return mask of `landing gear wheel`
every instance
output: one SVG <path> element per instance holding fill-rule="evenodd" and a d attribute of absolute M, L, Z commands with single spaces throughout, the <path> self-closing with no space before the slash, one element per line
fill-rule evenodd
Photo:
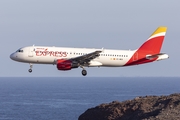
<path fill-rule="evenodd" d="M 31 69 L 28 70 L 30 74 L 32 71 L 32 69 Z"/>
<path fill-rule="evenodd" d="M 86 70 L 82 70 L 82 75 L 85 76 L 87 75 L 87 71 Z"/>
<path fill-rule="evenodd" d="M 32 71 L 32 67 L 34 66 L 30 63 L 29 62 L 30 66 L 30 69 L 28 70 L 30 74 Z"/>

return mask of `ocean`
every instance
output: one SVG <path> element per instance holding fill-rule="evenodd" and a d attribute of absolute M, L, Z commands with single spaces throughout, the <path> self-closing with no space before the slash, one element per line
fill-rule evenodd
<path fill-rule="evenodd" d="M 79 116 L 89 108 L 94 107 L 102 103 L 108 103 L 114 101 L 122 101 L 135 98 L 136 96 L 157 95 L 168 95 L 174 93 L 180 93 L 180 78 L 176 77 L 113 77 L 106 78 L 100 77 L 63 77 L 53 78 L 33 77 L 14 77 L 2 77 L 0 80 L 0 120 L 77 120 Z"/>

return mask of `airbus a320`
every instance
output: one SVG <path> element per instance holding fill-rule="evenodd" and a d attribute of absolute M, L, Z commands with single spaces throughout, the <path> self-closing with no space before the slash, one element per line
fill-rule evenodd
<path fill-rule="evenodd" d="M 30 65 L 30 69 L 28 70 L 31 74 L 32 70 L 33 64 L 49 64 L 56 65 L 57 69 L 60 70 L 66 71 L 80 67 L 81 69 L 82 67 L 82 75 L 85 76 L 87 75 L 87 71 L 84 69 L 87 67 L 120 67 L 136 65 L 143 64 L 155 61 L 157 61 L 169 58 L 169 56 L 165 53 L 160 53 L 161 48 L 163 43 L 167 28 L 168 27 L 158 27 L 153 33 L 138 49 L 134 50 L 123 50 L 101 49 L 97 49 L 79 48 L 59 47 L 37 46 L 32 46 L 24 47 L 19 49 L 15 52 L 10 55 L 10 58 L 15 61 L 27 63 L 31 64 Z"/>

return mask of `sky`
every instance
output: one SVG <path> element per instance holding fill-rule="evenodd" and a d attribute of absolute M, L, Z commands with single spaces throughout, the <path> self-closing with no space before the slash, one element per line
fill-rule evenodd
<path fill-rule="evenodd" d="M 12 61 L 9 57 L 9 55 L 21 47 L 34 45 L 45 46 L 70 47 L 96 48 L 101 49 L 102 47 L 105 49 L 119 49 L 123 50 L 136 49 L 148 38 L 157 27 L 162 26 L 167 26 L 168 28 L 164 43 L 161 52 L 166 53 L 171 57 L 169 59 L 142 65 L 128 67 L 108 68 L 86 68 L 89 77 L 168 77 L 179 77 L 180 65 L 179 66 L 180 56 L 176 53 L 178 53 L 180 41 L 180 18 L 179 14 L 180 8 L 180 1 L 178 0 L 167 1 L 163 0 L 150 0 L 152 1 L 138 0 L 134 1 L 130 0 L 58 0 L 0 0 L 0 42 L 1 40 L 0 48 L 1 68 L 0 77 L 81 77 L 81 68 L 70 70 L 72 71 L 58 71 L 55 65 L 34 65 L 32 74 L 28 72 L 29 64 Z"/>

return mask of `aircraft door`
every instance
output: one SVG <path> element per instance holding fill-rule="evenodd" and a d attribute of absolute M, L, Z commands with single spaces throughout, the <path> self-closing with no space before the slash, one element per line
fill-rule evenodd
<path fill-rule="evenodd" d="M 33 57 L 34 47 L 30 47 L 29 50 L 28 57 Z"/>
<path fill-rule="evenodd" d="M 138 52 L 135 52 L 134 56 L 133 54 L 133 61 L 137 61 L 138 59 Z"/>

